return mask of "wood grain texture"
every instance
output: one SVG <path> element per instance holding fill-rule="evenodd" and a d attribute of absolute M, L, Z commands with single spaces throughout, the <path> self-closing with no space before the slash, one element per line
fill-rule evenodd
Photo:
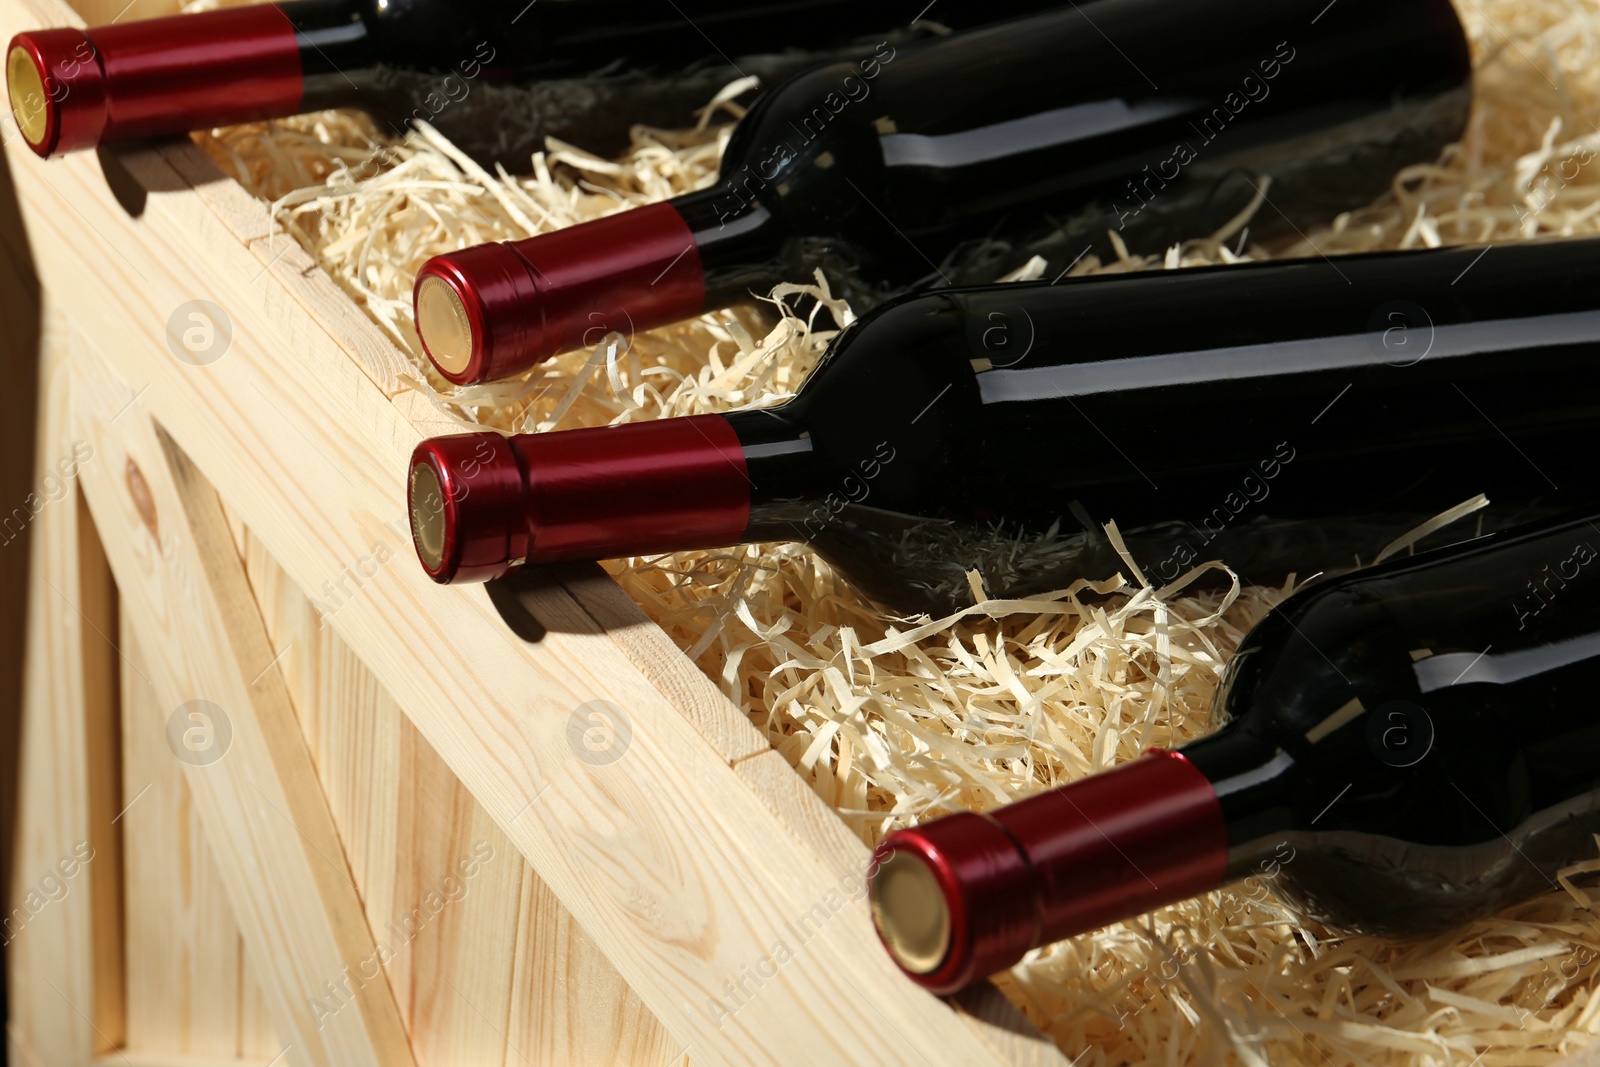
<path fill-rule="evenodd" d="M 124 845 L 128 1025 L 123 1054 L 227 1059 L 276 1055 L 284 1046 L 269 1035 L 264 1043 L 257 1032 L 258 1021 L 246 1017 L 261 996 L 246 962 L 239 928 L 180 765 L 167 741 L 167 715 L 148 680 L 136 624 L 124 613 L 121 643 L 131 668 L 123 673 L 123 814 L 120 820 Z"/>
<path fill-rule="evenodd" d="M 281 1060 L 276 1063 L 264 1058 L 221 1058 L 140 1052 L 135 1050 L 120 1050 L 94 1061 L 94 1067 L 277 1067 Z"/>
<path fill-rule="evenodd" d="M 19 753 L 18 824 L 14 861 L 0 925 L 10 971 L 10 1039 L 22 1060 L 62 1067 L 87 1066 L 96 1049 L 111 1043 L 94 1032 L 93 904 L 90 881 L 77 859 L 92 864 L 86 726 L 89 717 L 83 655 L 87 640 L 114 634 L 115 619 L 89 617 L 80 612 L 83 586 L 96 587 L 103 581 L 104 557 L 82 558 L 74 490 L 44 505 L 30 522 L 32 557 L 27 600 L 29 639 L 25 668 Z M 46 310 L 40 376 L 38 479 L 60 456 L 72 454 L 67 340 L 64 325 Z"/>
<path fill-rule="evenodd" d="M 825 804 L 776 751 L 771 751 L 738 764 L 735 769 L 761 799 L 818 855 L 832 857 L 838 892 L 847 896 L 864 895 L 867 878 L 872 868 L 871 852 Z M 1009 1063 L 1039 1067 L 1068 1067 L 1069 1060 L 992 983 L 982 982 L 949 1001 L 975 1035 Z M 859 933 L 876 947 L 876 933 L 869 926 Z"/>
<path fill-rule="evenodd" d="M 376 935 L 395 949 L 386 969 L 420 1064 L 523 1062 L 544 1065 L 670 1064 L 680 1049 L 419 733 L 365 666 L 325 624 L 313 600 L 334 611 L 340 589 L 301 592 L 247 529 L 236 523 L 234 533 L 271 639 Z"/>
<path fill-rule="evenodd" d="M 0 363 L 6 367 L 7 389 L 0 403 L 0 452 L 11 460 L 0 469 L 0 589 L 12 591 L 0 605 L 0 888 L 10 887 L 17 817 L 18 765 L 22 716 L 23 676 L 27 644 L 29 569 L 29 536 L 25 529 L 19 536 L 3 528 L 4 521 L 34 488 L 39 404 L 38 377 L 41 359 L 42 295 L 32 262 L 6 157 L 0 154 L 0 324 Z M 0 978 L 0 1019 L 8 1016 L 5 982 Z M 0 970 L 5 969 L 6 951 L 0 944 Z"/>
<path fill-rule="evenodd" d="M 23 1044 L 18 1037 L 15 1028 L 8 1023 L 6 1029 L 6 1043 L 7 1063 L 14 1067 L 36 1067 L 38 1060 Z"/>
<path fill-rule="evenodd" d="M 547 626 L 557 625 L 569 632 L 608 636 L 633 666 L 678 709 L 730 764 L 771 750 L 769 743 L 744 714 L 740 714 L 710 679 L 672 641 L 598 564 L 586 563 L 551 569 L 543 575 L 532 572 L 515 579 L 524 583 L 516 595 L 531 615 Z M 582 617 L 568 614 L 574 605 L 582 610 Z"/>
<path fill-rule="evenodd" d="M 277 1030 L 293 1045 L 288 1062 L 345 1065 L 410 1063 L 410 1051 L 392 996 L 382 982 L 348 985 L 332 1010 L 319 1011 L 310 991 L 347 981 L 348 969 L 376 952 L 282 679 L 275 671 L 262 624 L 214 494 L 198 474 L 164 453 L 151 423 L 128 408 L 123 388 L 86 350 L 75 353 L 74 400 L 79 432 L 92 442 L 102 462 L 84 466 L 85 489 L 100 526 L 125 531 L 107 544 L 139 632 L 149 680 L 169 716 L 203 699 L 221 758 L 184 761 L 184 771 L 246 940 L 251 946 Z"/>
<path fill-rule="evenodd" d="M 239 1054 L 248 1059 L 264 1061 L 273 1065 L 289 1062 L 287 1056 L 280 1060 L 287 1043 L 279 1039 L 273 1028 L 269 1011 L 248 946 L 241 944 L 240 971 Z"/>
<path fill-rule="evenodd" d="M 107 1053 L 125 1044 L 127 1031 L 124 936 L 124 903 L 122 829 L 118 824 L 125 802 L 121 790 L 120 660 L 117 647 L 106 637 L 117 634 L 118 614 L 116 589 L 93 522 L 81 493 L 73 492 L 80 573 L 77 609 L 87 619 L 100 620 L 105 632 L 82 632 L 81 650 L 84 698 L 85 771 L 88 815 L 88 841 L 96 861 L 86 868 L 91 904 L 91 940 L 93 976 L 93 1011 L 96 1053 Z"/>
<path fill-rule="evenodd" d="M 516 967 L 503 1067 L 617 1067 L 659 1064 L 680 1067 L 689 1061 L 688 1052 L 658 1022 L 594 946 L 553 892 L 532 874 L 523 880 L 519 917 L 516 927 Z"/>

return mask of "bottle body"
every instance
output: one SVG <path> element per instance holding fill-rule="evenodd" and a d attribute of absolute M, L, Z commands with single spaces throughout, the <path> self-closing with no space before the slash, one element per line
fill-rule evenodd
<path fill-rule="evenodd" d="M 413 118 L 431 121 L 479 159 L 522 167 L 551 134 L 600 152 L 625 144 L 629 121 L 682 126 L 719 88 L 745 73 L 780 80 L 882 30 L 904 40 L 923 36 L 931 23 L 910 25 L 913 13 L 874 12 L 870 18 L 845 0 L 766 0 L 732 5 L 690 0 L 670 6 L 635 0 L 548 0 L 524 11 L 485 0 L 288 0 L 278 3 L 94 27 L 35 31 L 18 35 L 7 49 L 11 104 L 28 143 L 43 156 L 101 144 L 336 107 L 363 107 L 398 134 Z M 1008 0 L 981 8 L 966 0 L 945 0 L 934 13 L 959 26 L 1025 14 L 1041 5 L 1035 0 Z"/>
<path fill-rule="evenodd" d="M 1600 722 L 1592 687 L 1600 675 L 1600 565 L 1600 524 L 1585 518 L 1486 538 L 1313 587 L 1284 605 L 1242 642 L 1217 700 L 1231 721 L 1222 734 L 1187 745 L 1183 753 L 1217 785 L 1229 837 L 1229 874 L 1236 877 L 1253 869 L 1285 840 L 1298 857 L 1282 867 L 1278 884 L 1308 915 L 1346 929 L 1403 937 L 1448 928 L 1554 886 L 1557 870 L 1593 855 L 1600 826 Z"/>
<path fill-rule="evenodd" d="M 715 198 L 686 198 L 692 226 L 711 243 L 730 225 L 767 214 L 783 241 L 776 270 L 761 282 L 803 281 L 830 253 L 847 266 L 860 296 L 897 291 L 910 284 L 982 284 L 1015 263 L 961 255 L 963 244 L 994 245 L 996 232 L 1020 243 L 1062 230 L 1096 247 L 1106 249 L 1106 229 L 1149 251 L 1222 227 L 1266 185 L 1276 210 L 1257 214 L 1258 234 L 1310 226 L 1381 194 L 1402 165 L 1433 158 L 1463 130 L 1470 103 L 1470 62 L 1462 29 L 1449 3 L 1365 3 L 1312 24 L 1316 4 L 1262 7 L 1226 1 L 1174 4 L 1161 0 L 1121 1 L 1060 10 L 1037 18 L 879 56 L 883 73 L 873 81 L 844 63 L 797 76 L 757 102 L 730 140 Z M 737 299 L 749 283 L 721 276 L 756 264 L 719 262 L 707 274 L 708 299 L 721 303 Z"/>
<path fill-rule="evenodd" d="M 767 292 L 778 282 L 806 282 L 820 266 L 861 311 L 912 286 L 988 282 L 1038 252 L 1050 257 L 1054 277 L 1112 230 L 1139 247 L 1218 230 L 1261 194 L 1271 198 L 1252 224 L 1258 233 L 1311 225 L 1381 194 L 1401 165 L 1434 158 L 1462 130 L 1470 103 L 1470 63 L 1461 26 L 1448 2 L 1362 0 L 1310 24 L 1316 13 L 1220 0 L 1179 4 L 1158 0 L 1080 5 L 922 45 L 878 47 L 872 54 L 806 71 L 763 95 L 740 122 L 726 149 L 719 184 L 663 204 L 504 246 L 500 252 L 444 255 L 423 268 L 417 294 L 434 274 L 469 306 L 477 350 L 457 357 L 422 325 L 422 338 L 445 376 L 462 383 L 518 373 L 543 358 L 587 343 L 598 320 L 622 331 L 659 325 Z M 670 233 L 670 254 L 631 235 L 647 219 L 652 233 Z M 494 277 L 519 271 L 525 276 L 501 300 L 491 290 Z M 538 320 L 540 329 L 512 334 L 517 320 Z"/>
<path fill-rule="evenodd" d="M 1398 936 L 1435 933 L 1556 886 L 1557 871 L 1594 855 L 1600 823 L 1600 731 L 1592 704 L 1600 669 L 1600 521 L 1587 513 L 1580 518 L 1510 531 L 1322 582 L 1282 603 L 1247 635 L 1228 668 L 1216 701 L 1226 726 L 1174 753 L 1159 753 L 983 816 L 962 813 L 891 835 L 880 848 L 873 903 L 887 947 L 919 982 L 947 992 L 1013 963 L 1034 948 L 1262 870 L 1311 916 L 1347 929 Z"/>
<path fill-rule="evenodd" d="M 531 563 L 787 540 L 808 542 L 870 596 L 893 610 L 942 614 L 971 604 L 973 571 L 990 598 L 1023 598 L 1128 568 L 1104 530 L 1113 521 L 1142 576 L 1157 588 L 1214 559 L 1256 584 L 1371 560 L 1395 539 L 1481 492 L 1491 503 L 1426 544 L 1543 518 L 1583 503 L 1600 415 L 1600 381 L 1592 371 L 1600 330 L 1590 295 L 1600 241 L 1558 241 L 1489 249 L 1445 249 L 1174 271 L 929 293 L 885 306 L 843 332 L 792 401 L 769 409 L 510 439 L 523 488 L 498 498 L 489 527 L 515 527 L 529 551 L 485 555 L 479 578 L 505 572 L 512 559 Z M 674 509 L 725 496 L 741 501 L 709 527 L 667 517 Z M 453 444 L 432 459 L 447 490 L 465 492 L 480 466 L 449 458 Z M 638 483 L 612 490 L 627 469 L 651 470 L 652 499 Z M 638 527 L 592 510 L 603 506 L 652 517 Z M 585 488 L 554 500 L 540 486 L 580 484 Z M 671 432 L 670 449 L 649 436 Z"/>

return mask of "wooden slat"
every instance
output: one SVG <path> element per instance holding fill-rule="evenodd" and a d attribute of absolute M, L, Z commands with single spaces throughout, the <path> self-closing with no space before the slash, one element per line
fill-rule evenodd
<path fill-rule="evenodd" d="M 167 715 L 196 699 L 210 701 L 216 726 L 228 725 L 232 738 L 221 759 L 211 764 L 185 763 L 184 772 L 260 975 L 278 1032 L 293 1046 L 288 1062 L 335 1065 L 411 1063 L 411 1052 L 392 997 L 384 982 L 353 983 L 334 997 L 350 968 L 376 951 L 312 765 L 214 492 L 186 466 L 175 476 L 146 416 L 126 410 L 126 399 L 84 352 L 77 359 L 74 392 L 79 432 L 92 442 L 103 461 L 83 468 L 84 485 L 99 522 L 126 532 L 107 543 L 147 657 L 149 678 Z M 139 460 L 133 462 L 122 437 L 140 440 Z"/>
<path fill-rule="evenodd" d="M 319 774 L 372 925 L 397 948 L 387 972 L 421 1063 L 534 1063 L 542 1065 L 668 1064 L 680 1049 L 427 743 L 376 679 L 322 620 L 314 606 L 242 524 L 232 529 Z M 406 922 L 451 868 L 489 854 L 460 888 L 461 900 L 447 905 L 402 950 Z M 312 591 L 331 610 L 338 591 Z"/>
<path fill-rule="evenodd" d="M 7 388 L 0 413 L 0 453 L 9 459 L 0 470 L 0 521 L 34 489 L 38 412 L 38 376 L 41 352 L 42 298 L 25 237 L 7 158 L 0 154 L 0 324 L 0 364 L 6 368 Z M 0 902 L 9 900 L 17 823 L 18 767 L 28 612 L 26 596 L 13 594 L 0 607 Z M 21 593 L 28 589 L 29 537 L 25 529 L 20 537 L 0 530 L 0 588 Z M 0 1016 L 7 1015 L 5 987 L 0 984 Z M 6 951 L 0 944 L 0 969 L 5 965 Z"/>
<path fill-rule="evenodd" d="M 523 882 L 517 933 L 515 983 L 503 1057 L 504 1067 L 538 1064 L 542 1067 L 628 1067 L 659 1064 L 678 1067 L 688 1062 L 687 1050 L 669 1035 L 596 948 L 552 891 L 531 872 Z"/>
<path fill-rule="evenodd" d="M 20 1057 L 52 1067 L 85 1067 L 96 1049 L 111 1043 L 94 1035 L 93 886 L 83 867 L 72 862 L 87 856 L 91 832 L 85 725 L 90 716 L 83 658 L 86 642 L 114 632 L 114 619 L 86 616 L 79 611 L 83 587 L 98 588 L 106 565 L 94 544 L 80 545 L 77 508 L 70 491 L 41 508 L 30 526 L 32 559 L 27 598 L 29 638 L 24 678 L 15 860 L 0 926 L 11 976 L 10 1024 Z M 35 486 L 60 457 L 72 455 L 65 334 L 47 313 L 42 354 L 38 455 Z M 62 863 L 74 877 L 63 878 Z"/>
<path fill-rule="evenodd" d="M 126 812 L 120 819 L 126 855 L 125 900 L 127 942 L 128 1029 L 123 1052 L 155 1056 L 182 1055 L 228 1059 L 240 1055 L 246 973 L 239 930 L 179 762 L 169 746 L 165 727 L 168 717 L 151 684 L 136 625 L 124 613 L 121 646 L 130 666 L 123 674 L 123 793 Z"/>
<path fill-rule="evenodd" d="M 772 751 L 737 764 L 736 771 L 796 835 L 808 843 L 815 854 L 832 858 L 831 870 L 841 893 L 864 895 L 867 876 L 871 868 L 871 852 L 820 799 L 777 752 Z M 1006 1061 L 1021 1067 L 1068 1067 L 1068 1060 L 992 983 L 984 982 L 967 990 L 951 1001 L 973 1033 Z M 875 942 L 875 935 L 869 928 L 861 935 Z"/>
<path fill-rule="evenodd" d="M 41 1061 L 21 1039 L 14 1025 L 7 1024 L 7 1062 L 13 1067 L 43 1067 Z"/>
<path fill-rule="evenodd" d="M 386 930 L 395 949 L 390 975 L 408 989 L 407 1012 L 419 1060 L 425 1063 L 492 1063 L 504 1055 L 510 1010 L 519 895 L 525 867 L 519 854 L 417 732 L 408 723 L 401 728 L 400 779 L 402 783 L 393 911 Z"/>
<path fill-rule="evenodd" d="M 266 999 L 256 975 L 257 970 L 247 945 L 241 945 L 241 1003 L 239 1017 L 239 1057 L 249 1060 L 258 1060 L 277 1065 L 289 1062 L 284 1053 L 287 1043 L 280 1040 L 274 1031 Z"/>
<path fill-rule="evenodd" d="M 93 976 L 93 1011 L 96 1053 L 107 1053 L 126 1041 L 122 830 L 118 823 L 125 801 L 120 790 L 121 774 L 120 674 L 118 649 L 112 642 L 119 621 L 115 586 L 92 519 L 81 493 L 74 493 L 80 574 L 77 609 L 85 619 L 95 620 L 100 633 L 85 629 L 81 635 L 85 720 L 85 767 L 89 842 L 96 859 L 86 870 L 91 897 L 91 945 Z"/>
<path fill-rule="evenodd" d="M 730 765 L 771 750 L 766 739 L 744 715 L 738 712 L 710 679 L 698 668 L 598 564 L 590 563 L 550 569 L 547 573 L 527 572 L 517 580 L 525 584 L 517 601 L 533 615 L 543 614 L 542 626 L 561 626 L 566 632 L 608 636 L 630 663 L 711 743 Z M 567 596 L 539 597 L 540 586 L 553 581 Z M 582 614 L 568 613 L 567 605 L 580 609 Z M 414 552 L 408 544 L 403 549 L 408 553 Z"/>
<path fill-rule="evenodd" d="M 254 1058 L 222 1058 L 141 1052 L 133 1050 L 120 1050 L 94 1060 L 94 1067 L 279 1067 L 268 1059 Z"/>

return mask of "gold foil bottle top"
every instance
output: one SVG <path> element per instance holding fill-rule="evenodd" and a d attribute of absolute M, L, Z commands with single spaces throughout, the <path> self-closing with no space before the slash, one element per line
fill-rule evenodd
<path fill-rule="evenodd" d="M 951 915 L 944 893 L 933 872 L 921 859 L 908 852 L 894 852 L 878 869 L 871 882 L 871 899 L 873 918 L 881 937 L 893 956 L 905 970 L 914 974 L 927 974 L 936 970 L 948 955 L 952 933 Z"/>
<path fill-rule="evenodd" d="M 446 525 L 443 493 L 437 475 L 430 465 L 421 464 L 413 467 L 409 496 L 412 530 L 415 543 L 425 565 L 430 570 L 436 570 L 442 566 L 445 546 Z"/>
<path fill-rule="evenodd" d="M 19 46 L 11 49 L 7 61 L 7 77 L 10 103 L 14 118 L 25 139 L 32 145 L 38 146 L 43 140 L 47 131 L 49 102 L 40 72 L 29 53 Z"/>
<path fill-rule="evenodd" d="M 471 359 L 473 347 L 473 332 L 463 302 L 453 287 L 438 277 L 430 276 L 422 281 L 417 294 L 417 330 L 433 360 L 447 373 L 459 374 L 465 371 Z"/>

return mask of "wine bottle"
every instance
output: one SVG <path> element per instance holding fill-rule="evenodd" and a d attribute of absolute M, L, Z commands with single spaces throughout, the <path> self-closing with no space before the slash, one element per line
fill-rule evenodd
<path fill-rule="evenodd" d="M 80 30 L 65 28 L 19 33 L 8 47 L 7 70 L 12 110 L 27 143 L 42 157 L 113 142 L 340 107 L 366 108 L 400 132 L 411 117 L 431 121 L 481 157 L 527 164 L 527 152 L 544 147 L 544 134 L 562 136 L 596 151 L 615 149 L 632 122 L 683 126 L 718 89 L 744 73 L 779 79 L 838 54 L 840 48 L 886 32 L 903 41 L 933 35 L 922 27 L 972 26 L 1038 11 L 1048 0 L 942 0 L 911 30 L 918 6 L 910 3 L 861 5 L 850 0 L 544 0 L 536 5 L 426 0 L 287 0 Z M 530 97 L 506 90 L 506 82 L 537 83 Z"/>
<path fill-rule="evenodd" d="M 1471 528 L 1501 529 L 1583 504 L 1600 416 L 1600 311 L 1594 310 L 1600 239 L 1491 247 L 1393 252 L 930 292 L 886 304 L 841 334 L 793 398 L 772 408 L 531 435 L 468 434 L 424 441 L 413 455 L 410 488 L 413 530 L 423 565 L 440 582 L 490 579 L 518 566 L 776 541 L 806 541 L 872 598 L 895 611 L 942 613 L 971 604 L 973 571 L 990 597 L 1021 598 L 1127 569 L 1103 527 L 1113 520 L 1142 576 L 1157 586 L 1215 559 L 1256 583 L 1371 559 L 1393 540 L 1481 492 L 1491 500 Z"/>
<path fill-rule="evenodd" d="M 1226 726 L 1175 751 L 1157 751 L 1113 769 L 985 814 L 960 813 L 892 834 L 879 846 L 870 880 L 874 915 L 884 943 L 906 972 L 928 987 L 948 993 L 1017 962 L 1027 951 L 1253 875 L 1264 876 L 1309 918 L 1369 934 L 1404 936 L 1438 932 L 1551 888 L 1561 867 L 1593 857 L 1600 824 L 1600 727 L 1593 709 L 1600 650 L 1600 514 L 1514 530 L 1320 582 L 1290 597 L 1248 633 L 1227 670 L 1216 704 Z"/>
<path fill-rule="evenodd" d="M 1309 226 L 1381 194 L 1400 165 L 1433 158 L 1462 130 L 1470 103 L 1470 63 L 1463 31 L 1448 0 L 1346 0 L 1330 10 L 1315 0 L 1267 5 L 1230 0 L 1122 0 L 1061 7 L 1052 13 L 813 69 L 764 94 L 734 130 L 716 183 L 707 189 L 522 241 L 484 245 L 436 257 L 420 270 L 415 291 L 418 334 L 442 375 L 461 384 L 509 376 L 561 351 L 593 345 L 608 332 L 648 329 L 765 294 L 778 282 L 808 282 L 820 266 L 860 310 L 922 282 L 986 282 L 999 277 L 996 245 L 1024 247 L 1037 234 L 1121 234 L 1151 243 L 1216 231 L 1262 192 L 1261 226 Z"/>

